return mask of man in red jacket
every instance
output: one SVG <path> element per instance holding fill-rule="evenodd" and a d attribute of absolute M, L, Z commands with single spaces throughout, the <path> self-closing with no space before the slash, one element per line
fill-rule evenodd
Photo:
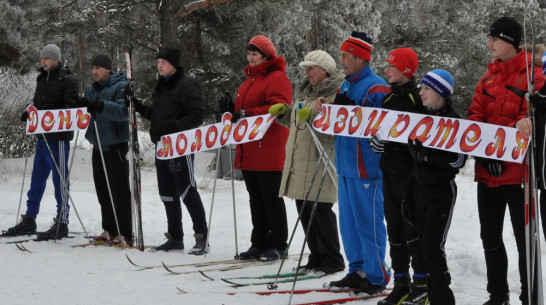
<path fill-rule="evenodd" d="M 508 259 L 502 236 L 505 211 L 508 205 L 519 255 L 519 271 L 523 294 L 519 295 L 523 304 L 528 304 L 527 295 L 526 259 L 524 229 L 524 191 L 521 185 L 524 174 L 524 164 L 514 163 L 484 158 L 475 158 L 475 180 L 478 184 L 478 209 L 481 227 L 481 235 L 485 256 L 488 282 L 487 289 L 491 297 L 484 305 L 500 305 L 509 304 L 509 288 L 507 279 Z M 527 69 L 531 69 L 532 57 L 519 48 L 522 33 L 521 26 L 516 20 L 504 16 L 495 21 L 490 28 L 487 45 L 495 61 L 489 64 L 487 71 L 477 85 L 468 117 L 471 120 L 504 126 L 514 127 L 518 121 L 526 116 L 527 108 L 524 98 L 527 89 Z M 543 86 L 544 80 L 539 67 L 534 70 L 537 89 Z"/>

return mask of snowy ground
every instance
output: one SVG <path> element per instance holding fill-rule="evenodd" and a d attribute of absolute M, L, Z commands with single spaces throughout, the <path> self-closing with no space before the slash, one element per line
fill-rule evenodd
<path fill-rule="evenodd" d="M 0 262 L 1 304 L 236 304 L 289 304 L 289 295 L 261 296 L 247 292 L 268 290 L 264 285 L 234 289 L 218 279 L 222 277 L 277 273 L 279 264 L 226 271 L 211 271 L 206 273 L 217 280 L 211 281 L 196 272 L 182 275 L 172 275 L 162 268 L 141 270 L 129 264 L 124 255 L 129 255 L 136 263 L 144 265 L 179 264 L 231 259 L 236 252 L 235 241 L 231 181 L 218 179 L 212 219 L 209 255 L 201 257 L 177 253 L 155 253 L 99 247 L 75 248 L 69 246 L 87 242 L 83 237 L 51 242 L 28 242 L 23 244 L 33 253 L 24 252 L 0 239 Z M 453 279 L 452 286 L 459 305 L 481 304 L 487 300 L 485 266 L 479 233 L 479 226 L 476 203 L 476 187 L 468 164 L 465 173 L 458 176 L 459 195 L 446 250 Z M 71 180 L 71 194 L 86 229 L 93 234 L 101 234 L 99 206 L 97 202 L 92 178 L 89 151 L 77 150 Z M 151 156 L 147 156 L 142 171 L 143 220 L 144 238 L 146 245 L 157 245 L 163 242 L 166 223 L 164 208 L 158 196 L 156 179 Z M 15 224 L 25 159 L 0 160 L 0 196 L 2 200 L 0 207 L 0 228 L 5 229 Z M 239 252 L 248 249 L 251 229 L 247 194 L 243 181 L 235 181 L 238 243 Z M 214 175 L 206 169 L 214 154 L 202 153 L 196 156 L 196 175 L 208 218 L 210 214 Z M 520 289 L 516 260 L 517 254 L 511 227 L 507 221 L 505 228 L 505 238 L 510 260 L 509 275 L 512 304 L 519 304 L 518 297 Z M 46 230 L 50 225 L 55 211 L 52 185 L 50 181 L 42 202 L 42 209 L 37 220 L 38 230 Z M 292 304 L 338 298 L 344 295 L 328 293 L 293 295 Z M 319 279 L 298 282 L 296 289 L 320 287 L 322 283 L 341 278 L 344 272 Z M 185 209 L 183 216 L 186 248 L 192 247 L 194 243 L 189 215 Z M 289 231 L 293 229 L 297 215 L 294 202 L 285 198 L 289 220 Z M 289 254 L 299 253 L 303 240 L 302 229 L 298 228 Z M 83 231 L 73 208 L 69 227 L 71 231 Z M 298 263 L 292 259 L 284 265 L 282 272 L 289 271 Z M 176 271 L 197 271 L 195 267 L 179 267 Z M 377 299 L 354 303 L 357 304 L 376 304 Z M 293 284 L 280 284 L 278 289 L 290 289 Z M 30 180 L 27 173 L 25 194 Z M 186 290 L 186 294 L 179 292 L 176 287 Z M 228 296 L 229 291 L 239 293 Z M 542 255 L 543 262 L 546 262 L 546 255 Z M 32 163 L 30 158 L 28 174 Z M 543 241 L 541 249 L 546 249 Z M 25 211 L 24 202 L 21 213 Z"/>

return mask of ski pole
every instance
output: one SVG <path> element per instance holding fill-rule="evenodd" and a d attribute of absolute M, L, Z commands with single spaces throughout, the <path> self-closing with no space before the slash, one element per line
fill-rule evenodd
<path fill-rule="evenodd" d="M 216 161 L 216 165 L 215 163 L 216 171 L 215 176 L 213 184 L 213 189 L 211 201 L 211 205 L 209 215 L 208 226 L 207 231 L 207 235 L 205 239 L 205 253 L 207 253 L 208 244 L 211 226 L 212 219 L 212 215 L 214 204 L 216 187 L 218 174 L 222 175 L 221 174 L 220 169 L 220 157 L 221 148 L 217 148 Z"/>
<path fill-rule="evenodd" d="M 327 167 L 328 173 L 333 183 L 337 190 L 337 184 L 336 177 L 333 173 L 333 170 L 335 173 L 335 166 L 332 162 L 331 158 L 329 156 L 328 158 L 329 161 L 326 161 L 326 159 L 323 159 L 324 166 Z M 309 130 L 317 148 L 320 153 L 326 148 L 322 146 L 322 145 L 316 134 L 308 122 L 306 121 L 305 123 Z"/>
<path fill-rule="evenodd" d="M 96 120 L 94 120 L 94 125 L 97 142 L 98 142 L 99 150 L 103 167 L 109 195 L 114 217 L 115 222 L 118 233 L 118 237 L 120 237 L 120 242 L 124 242 L 123 238 L 121 238 L 121 234 L 115 206 L 113 199 L 106 166 L 105 161 L 103 154 L 100 138 L 97 125 Z"/>
<path fill-rule="evenodd" d="M 302 246 L 298 262 L 290 295 L 288 304 L 290 305 L 298 276 L 298 271 L 300 267 L 303 254 L 307 240 L 309 235 L 317 205 L 322 188 L 326 176 L 327 168 L 325 166 L 322 176 L 317 193 L 312 209 L 309 219 L 309 222 L 305 232 L 304 240 Z M 330 156 L 334 146 L 332 145 L 330 152 Z M 329 155 L 327 158 L 329 159 Z"/>
<path fill-rule="evenodd" d="M 239 256 L 238 247 L 237 227 L 236 206 L 235 198 L 234 181 L 235 177 L 234 170 L 232 155 L 232 149 L 230 146 L 229 151 L 230 162 L 231 174 L 231 180 L 232 196 L 233 210 L 234 226 L 235 246 L 235 250 L 236 252 L 234 257 L 236 258 Z"/>
<path fill-rule="evenodd" d="M 299 222 L 303 213 L 310 194 L 315 180 L 321 164 L 322 158 L 326 155 L 324 150 L 320 155 L 311 180 L 310 184 L 304 197 L 304 200 L 301 208 L 298 213 L 298 216 L 291 234 L 286 250 L 286 252 L 289 250 Z M 278 277 L 280 274 L 285 261 L 287 257 L 283 257 L 277 273 L 277 276 L 274 283 L 267 285 L 269 290 L 273 290 L 279 288 L 276 284 Z M 326 146 L 328 146 L 329 142 L 334 137 L 329 137 Z M 333 150 L 333 145 L 332 148 Z"/>
<path fill-rule="evenodd" d="M 64 178 L 58 164 L 57 163 L 48 142 L 45 136 L 45 134 L 42 134 L 43 139 L 49 152 L 56 169 L 59 174 L 60 180 L 60 181 L 63 185 L 64 190 L 66 195 L 62 196 L 68 196 L 68 198 L 72 204 L 73 207 L 77 217 L 87 238 L 89 239 L 89 236 L 87 231 L 80 217 L 73 200 L 69 191 L 67 182 Z M 61 210 L 59 216 L 61 219 L 64 212 L 66 202 L 63 198 L 63 201 L 61 205 Z M 56 236 L 57 236 L 61 221 L 59 219 L 57 229 L 55 240 L 56 242 Z"/>
<path fill-rule="evenodd" d="M 22 198 L 24 189 L 26 173 L 27 165 L 29 156 L 27 155 L 25 158 L 25 162 L 23 176 L 21 187 L 19 202 L 17 211 L 15 225 L 17 225 L 17 223 L 19 215 L 22 202 Z"/>

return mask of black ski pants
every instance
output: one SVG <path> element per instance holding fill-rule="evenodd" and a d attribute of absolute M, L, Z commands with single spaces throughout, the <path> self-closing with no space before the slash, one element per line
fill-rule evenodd
<path fill-rule="evenodd" d="M 127 142 L 115 145 L 110 145 L 107 151 L 103 151 L 104 160 L 113 202 L 115 209 L 115 216 L 107 185 L 106 176 L 99 149 L 93 149 L 92 156 L 92 160 L 93 176 L 97 195 L 101 208 L 102 224 L 102 228 L 111 234 L 117 236 L 119 233 L 131 241 L 132 237 L 131 195 L 129 185 L 129 169 L 127 157 L 128 147 Z M 116 218 L 117 217 L 120 232 L 117 231 Z"/>
<path fill-rule="evenodd" d="M 207 227 L 205 211 L 201 198 L 197 190 L 196 183 L 194 176 L 194 154 L 167 160 L 156 159 L 155 163 L 156 167 L 159 192 L 161 199 L 164 203 L 166 211 L 168 227 L 168 232 L 174 240 L 183 240 L 182 215 L 180 198 L 181 198 L 189 213 L 193 223 L 193 229 L 195 234 L 201 234 L 206 237 L 207 233 Z"/>
<path fill-rule="evenodd" d="M 282 175 L 282 171 L 251 171 L 243 170 L 242 172 L 246 187 L 249 194 L 249 198 L 252 222 L 253 227 L 251 235 L 251 242 L 253 248 L 266 249 L 274 248 L 280 250 L 285 250 L 287 246 L 288 231 L 286 210 L 283 198 L 278 196 Z"/>
<path fill-rule="evenodd" d="M 491 295 L 501 298 L 506 296 L 509 292 L 509 287 L 507 279 L 508 265 L 508 261 L 507 252 L 503 240 L 503 229 L 506 207 L 508 207 L 518 253 L 518 264 L 522 289 L 525 295 L 527 291 L 525 238 L 524 193 L 524 189 L 519 185 L 506 185 L 490 188 L 484 183 L 478 183 L 477 190 L 478 208 L 481 230 L 480 234 L 485 254 L 488 281 L 487 290 Z"/>
<path fill-rule="evenodd" d="M 301 221 L 304 232 L 308 229 L 310 221 L 311 225 L 307 239 L 307 243 L 310 253 L 307 264 L 311 267 L 325 266 L 335 268 L 340 268 L 345 266 L 344 259 L 340 252 L 340 247 L 336 213 L 332 212 L 333 203 L 317 202 L 312 221 L 310 219 L 314 203 L 313 201 L 307 201 L 304 206 L 304 200 L 296 199 L 296 205 L 298 212 L 302 211 L 301 217 Z"/>
<path fill-rule="evenodd" d="M 391 263 L 395 276 L 409 273 L 410 263 L 415 274 L 426 274 L 427 272 L 421 246 L 421 241 L 417 229 L 406 220 L 402 211 L 404 199 L 412 200 L 407 195 L 409 190 L 412 186 L 410 182 L 410 177 L 411 173 L 408 168 L 408 173 L 398 172 L 383 172 L 383 194 L 384 200 L 383 205 L 386 223 L 387 223 L 387 231 L 390 250 Z M 410 202 L 406 204 L 412 205 Z"/>
<path fill-rule="evenodd" d="M 445 251 L 445 245 L 452 218 L 457 195 L 457 187 L 454 179 L 442 184 L 422 186 L 415 182 L 413 197 L 416 208 L 414 212 L 415 224 L 417 227 L 421 240 L 423 253 L 427 270 L 429 274 L 428 282 L 432 284 L 428 287 L 430 304 L 455 305 L 455 299 L 452 291 L 449 287 L 451 280 L 447 263 Z"/>

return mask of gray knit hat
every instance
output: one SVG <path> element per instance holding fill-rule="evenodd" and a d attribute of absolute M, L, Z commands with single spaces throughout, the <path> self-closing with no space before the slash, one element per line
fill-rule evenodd
<path fill-rule="evenodd" d="M 59 47 L 53 44 L 48 44 L 41 50 L 40 54 L 40 58 L 46 58 L 58 61 L 60 62 L 61 60 L 61 52 Z"/>
<path fill-rule="evenodd" d="M 302 68 L 313 66 L 318 66 L 325 70 L 330 75 L 334 75 L 336 72 L 336 63 L 332 56 L 326 52 L 322 50 L 317 50 L 309 52 L 305 57 L 304 61 L 299 63 L 299 66 Z"/>

